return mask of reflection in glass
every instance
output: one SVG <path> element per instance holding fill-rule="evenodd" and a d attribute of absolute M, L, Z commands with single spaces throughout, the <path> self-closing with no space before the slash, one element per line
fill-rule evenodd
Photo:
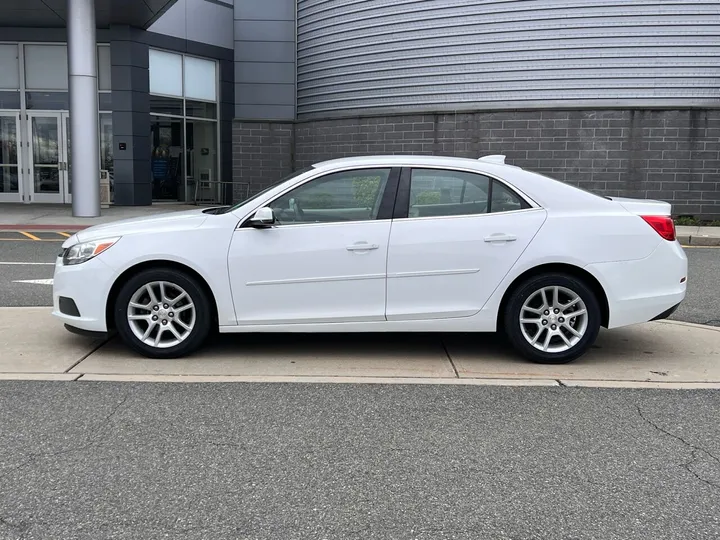
<path fill-rule="evenodd" d="M 214 103 L 200 102 L 196 101 L 186 100 L 186 115 L 191 117 L 206 118 L 213 119 L 217 118 L 217 105 Z"/>
<path fill-rule="evenodd" d="M 178 99 L 159 96 L 150 95 L 150 113 L 167 114 L 182 116 L 183 114 L 183 103 L 182 99 Z"/>
<path fill-rule="evenodd" d="M 0 166 L 0 193 L 18 193 L 18 166 Z"/>
<path fill-rule="evenodd" d="M 59 161 L 59 149 L 58 144 L 59 138 L 57 117 L 32 117 L 32 138 L 33 160 L 34 165 L 57 165 Z"/>
<path fill-rule="evenodd" d="M 209 202 L 217 202 L 221 200 L 218 181 L 217 168 L 217 123 L 213 122 L 187 119 L 186 124 L 187 154 L 187 187 L 188 191 L 186 201 L 194 200 L 196 188 L 198 200 Z"/>
<path fill-rule="evenodd" d="M 185 200 L 184 185 L 183 151 L 184 147 L 183 136 L 183 120 L 181 119 L 151 116 L 151 127 L 150 140 L 152 179 L 153 183 L 152 190 L 152 198 L 156 200 Z"/>
<path fill-rule="evenodd" d="M 110 92 L 101 92 L 98 94 L 99 98 L 99 111 L 108 111 L 112 110 L 112 101 Z"/>
<path fill-rule="evenodd" d="M 58 166 L 59 158 L 59 144 L 58 122 L 56 117 L 33 117 L 31 121 L 32 153 L 34 176 L 34 193 L 60 193 L 60 174 Z"/>
<path fill-rule="evenodd" d="M 70 118 L 65 116 L 65 138 L 67 149 L 67 153 L 66 157 L 67 161 L 67 185 L 68 183 L 67 192 L 68 194 L 72 195 L 72 191 L 71 156 L 71 148 L 70 125 Z"/>
<path fill-rule="evenodd" d="M 59 170 L 56 168 L 46 167 L 34 168 L 34 189 L 35 193 L 40 194 L 59 193 L 59 188 L 60 184 L 59 179 Z"/>
<path fill-rule="evenodd" d="M 17 126 L 15 116 L 0 116 L 0 193 L 18 193 L 18 160 L 17 137 Z"/>
<path fill-rule="evenodd" d="M 30 110 L 69 110 L 69 96 L 68 92 L 26 92 L 26 108 Z"/>
<path fill-rule="evenodd" d="M 114 171 L 113 148 L 112 114 L 108 113 L 100 113 L 100 166 L 101 170 L 107 170 L 109 176 L 111 196 L 111 201 L 114 200 Z"/>
<path fill-rule="evenodd" d="M 20 91 L 0 91 L 0 109 L 20 109 Z"/>

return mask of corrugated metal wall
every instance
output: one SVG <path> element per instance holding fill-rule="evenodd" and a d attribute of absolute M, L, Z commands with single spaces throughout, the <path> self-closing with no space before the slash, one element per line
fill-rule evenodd
<path fill-rule="evenodd" d="M 299 119 L 368 113 L 575 106 L 590 107 L 687 107 L 720 107 L 720 0 L 298 0 L 297 27 L 297 108 Z"/>

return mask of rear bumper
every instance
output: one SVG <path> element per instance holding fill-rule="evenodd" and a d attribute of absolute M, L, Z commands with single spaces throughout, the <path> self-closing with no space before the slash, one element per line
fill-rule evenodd
<path fill-rule="evenodd" d="M 590 264 L 586 269 L 599 280 L 605 291 L 608 299 L 609 315 L 608 328 L 615 328 L 668 317 L 684 299 L 686 294 L 688 264 L 686 255 L 678 242 L 662 241 L 651 255 L 641 260 Z"/>
<path fill-rule="evenodd" d="M 668 318 L 677 310 L 680 305 L 680 302 L 672 307 L 663 312 L 652 319 L 652 321 L 663 320 Z"/>

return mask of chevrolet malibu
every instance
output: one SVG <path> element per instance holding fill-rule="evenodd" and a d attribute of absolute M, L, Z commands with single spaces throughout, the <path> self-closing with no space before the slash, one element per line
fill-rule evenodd
<path fill-rule="evenodd" d="M 91 227 L 67 239 L 55 265 L 53 314 L 73 331 L 95 334 L 116 333 L 136 352 L 154 358 L 182 357 L 198 349 L 211 332 L 503 332 L 516 350 L 529 360 L 541 363 L 566 363 L 582 355 L 594 342 L 601 326 L 610 329 L 668 317 L 686 296 L 687 258 L 676 239 L 669 203 L 599 196 L 505 163 L 504 156 L 487 156 L 478 160 L 442 157 L 381 156 L 332 160 L 301 170 L 239 204 L 125 220 Z"/>

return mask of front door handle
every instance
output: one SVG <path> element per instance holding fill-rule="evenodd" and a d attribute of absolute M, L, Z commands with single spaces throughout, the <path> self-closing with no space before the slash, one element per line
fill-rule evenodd
<path fill-rule="evenodd" d="M 379 249 L 379 245 L 376 244 L 360 243 L 349 245 L 345 247 L 349 251 L 366 251 Z"/>
<path fill-rule="evenodd" d="M 498 242 L 509 242 L 516 241 L 517 237 L 513 235 L 500 233 L 495 234 L 491 235 L 484 238 L 484 241 L 489 243 Z"/>

